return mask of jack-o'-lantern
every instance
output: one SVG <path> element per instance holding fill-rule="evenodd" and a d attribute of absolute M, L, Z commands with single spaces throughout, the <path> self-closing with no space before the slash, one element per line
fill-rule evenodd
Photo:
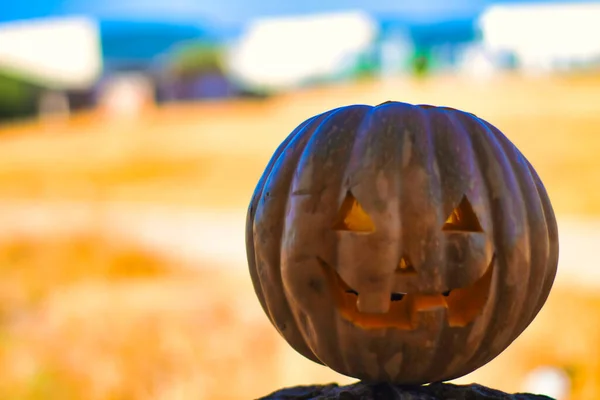
<path fill-rule="evenodd" d="M 258 299 L 271 322 L 294 349 L 306 357 L 343 374 L 364 380 L 416 384 L 453 379 L 475 370 L 499 355 L 532 321 L 545 302 L 555 278 L 558 259 L 558 237 L 556 221 L 546 190 L 533 167 L 501 131 L 475 115 L 450 108 L 387 102 L 377 106 L 355 105 L 338 108 L 308 119 L 295 129 L 276 150 L 255 190 L 247 215 L 246 242 L 250 273 Z"/>

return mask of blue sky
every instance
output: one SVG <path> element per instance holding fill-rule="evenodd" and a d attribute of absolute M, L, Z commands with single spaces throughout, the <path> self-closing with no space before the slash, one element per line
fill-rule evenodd
<path fill-rule="evenodd" d="M 515 3 L 523 1 L 513 0 L 400 0 L 248 0 L 18 0 L 12 1 L 4 0 L 0 10 L 0 21 L 53 15 L 78 14 L 89 14 L 108 19 L 150 19 L 177 22 L 213 22 L 217 24 L 238 25 L 256 17 L 274 15 L 319 12 L 353 9 L 362 9 L 377 14 L 394 14 L 400 16 L 425 20 L 432 19 L 472 16 L 489 4 L 501 2 Z M 541 0 L 528 0 L 533 3 Z"/>

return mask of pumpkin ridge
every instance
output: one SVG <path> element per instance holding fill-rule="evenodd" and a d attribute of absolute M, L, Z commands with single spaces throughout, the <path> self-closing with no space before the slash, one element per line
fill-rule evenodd
<path fill-rule="evenodd" d="M 289 182 L 289 193 L 291 194 L 294 188 L 294 182 L 299 171 L 303 169 L 310 161 L 311 153 L 316 141 L 320 140 L 325 129 L 332 129 L 327 124 L 336 117 L 340 117 L 344 113 L 354 113 L 358 110 L 365 111 L 366 107 L 357 105 L 357 109 L 350 109 L 347 107 L 342 107 L 335 109 L 320 121 L 315 121 L 316 125 L 313 130 L 311 136 L 302 150 L 300 155 L 294 164 L 293 173 Z M 328 343 L 321 343 L 325 338 L 316 337 L 313 341 L 306 335 L 303 329 L 299 329 L 301 335 L 305 343 L 316 356 L 316 348 L 323 347 L 327 348 L 331 347 Z M 345 353 L 339 350 L 334 356 L 334 363 L 340 363 L 347 367 L 351 365 L 345 357 Z M 339 328 L 335 322 L 335 316 L 332 316 L 330 327 L 335 330 L 335 337 L 342 341 L 343 335 L 339 335 Z M 287 232 L 287 219 L 282 215 L 284 221 L 283 232 Z M 286 290 L 285 296 L 288 302 L 290 301 L 289 296 Z M 353 128 L 355 137 L 359 128 Z M 330 359 L 328 363 L 321 362 L 328 365 L 332 363 Z M 292 198 L 289 195 L 286 201 Z M 293 317 L 297 318 L 294 312 Z M 346 157 L 349 161 L 350 156 Z M 358 118 L 360 122 L 363 119 Z M 334 247 L 337 248 L 337 242 Z M 283 252 L 280 251 L 280 257 Z"/>
<path fill-rule="evenodd" d="M 535 186 L 540 198 L 547 228 L 546 230 L 548 245 L 547 265 L 554 267 L 550 272 L 546 267 L 546 273 L 545 278 L 540 288 L 540 293 L 545 294 L 538 296 L 537 303 L 532 316 L 536 316 L 539 312 L 546 301 L 556 276 L 559 253 L 558 230 L 557 222 L 545 188 L 539 176 L 527 159 L 524 159 L 534 180 Z"/>
<path fill-rule="evenodd" d="M 370 129 L 370 124 L 376 113 L 381 113 L 385 111 L 376 106 L 370 109 L 363 117 L 358 125 L 357 132 L 351 147 L 349 154 L 348 161 L 344 167 L 345 172 L 341 192 L 346 188 L 350 191 L 360 180 L 348 175 L 352 168 L 352 163 L 362 160 L 361 151 L 361 147 L 369 138 L 373 133 Z M 340 334 L 344 330 L 348 330 L 345 326 L 348 322 L 343 318 L 337 318 L 336 326 L 338 337 L 340 341 L 340 348 L 337 352 L 341 355 L 347 371 L 353 371 L 350 355 L 340 350 L 345 346 L 357 348 L 362 348 L 355 335 L 348 335 Z M 386 338 L 394 329 L 392 328 L 382 328 L 381 332 Z M 396 181 L 400 182 L 400 171 L 396 169 L 393 170 L 397 175 Z M 335 248 L 339 249 L 339 238 L 336 238 Z M 368 349 L 364 349 L 363 352 L 368 352 Z M 355 170 L 359 168 L 354 167 Z M 407 104 L 402 105 L 407 106 Z"/>
<path fill-rule="evenodd" d="M 532 185 L 535 189 L 535 192 L 539 198 L 538 202 L 542 213 L 545 225 L 544 234 L 544 240 L 546 244 L 544 254 L 540 256 L 540 264 L 547 266 L 552 258 L 551 251 L 552 245 L 549 230 L 550 230 L 547 212 L 543 199 L 541 199 L 541 194 L 539 193 L 538 182 L 533 171 L 529 167 L 527 160 L 524 160 L 528 170 Z M 529 324 L 527 323 L 527 319 L 533 320 L 537 314 L 540 308 L 539 303 L 543 304 L 546 300 L 547 296 L 543 296 L 546 290 L 546 283 L 549 279 L 552 283 L 556 270 L 550 272 L 547 268 L 543 269 L 545 277 L 542 283 L 538 288 L 535 284 L 533 288 L 537 288 L 538 293 L 534 302 L 530 310 L 529 315 L 525 320 L 522 330 L 525 330 Z"/>
<path fill-rule="evenodd" d="M 427 362 L 423 363 L 422 371 L 429 371 L 429 374 L 434 380 L 436 375 L 440 376 L 443 375 L 442 371 L 447 363 L 447 359 L 451 359 L 455 356 L 445 350 L 446 346 L 440 345 L 447 341 L 451 334 L 452 330 L 448 322 L 449 310 L 445 310 L 445 317 L 435 338 L 436 345 L 427 353 Z M 437 183 L 438 191 L 437 196 L 442 199 L 445 196 L 444 189 L 444 173 L 439 169 L 440 161 L 436 150 L 439 148 L 439 133 L 432 130 L 429 123 L 425 127 L 432 150 L 430 154 L 433 161 L 437 166 L 438 174 L 438 179 Z M 441 269 L 440 273 L 445 279 L 449 271 L 447 267 L 447 256 L 446 252 L 441 250 L 445 245 L 445 238 L 440 238 L 440 250 L 441 258 L 440 263 Z M 419 108 L 424 117 L 429 116 L 444 117 L 448 119 L 447 113 L 442 110 L 437 110 L 428 106 L 418 105 Z M 444 206 L 442 202 L 436 206 L 437 221 L 443 220 Z M 429 186 L 431 192 L 434 183 L 430 181 Z M 440 235 L 441 230 L 438 230 L 435 234 Z M 424 121 L 430 121 L 427 117 Z M 436 227 L 440 224 L 435 223 Z"/>
<path fill-rule="evenodd" d="M 310 131 L 311 125 L 314 119 L 309 122 L 301 129 L 292 135 L 293 137 L 287 144 L 277 159 L 273 164 L 273 166 L 266 177 L 265 181 L 264 181 L 260 191 L 259 201 L 263 199 L 263 195 L 265 195 L 265 189 L 268 185 L 273 177 L 272 173 L 274 168 L 280 163 L 285 163 L 285 161 L 282 157 L 291 144 L 301 140 L 303 135 L 307 134 L 307 130 Z M 278 238 L 278 248 L 280 254 L 281 244 L 281 232 L 277 232 L 274 236 Z M 277 272 L 278 283 L 281 283 L 281 274 L 279 268 L 274 268 Z M 286 303 L 290 303 L 285 294 L 285 290 L 283 290 L 284 297 L 286 298 Z M 269 309 L 271 318 L 275 319 L 273 315 Z M 284 205 L 283 209 L 285 210 L 287 203 Z M 265 196 L 269 196 L 268 191 Z M 286 202 L 288 197 L 286 195 Z M 282 229 L 284 226 L 282 223 Z"/>
<path fill-rule="evenodd" d="M 436 353 L 432 355 L 429 366 L 433 371 L 434 379 L 441 379 L 447 376 L 447 370 L 453 368 L 452 364 L 461 362 L 454 354 L 449 354 L 445 349 L 449 346 L 454 346 L 453 328 L 448 325 L 444 325 L 440 332 L 438 340 L 440 344 L 447 343 L 447 346 L 443 345 L 438 346 Z M 469 152 L 477 157 L 478 151 L 475 147 L 469 131 L 460 118 L 464 113 L 454 109 L 444 107 L 439 114 L 443 116 L 448 123 L 456 133 L 454 135 L 463 139 L 468 148 Z M 468 340 L 470 333 L 477 322 L 475 321 L 460 329 L 467 333 L 463 337 L 464 343 Z M 481 179 L 485 186 L 482 191 L 484 192 L 484 201 L 488 202 L 489 192 L 486 181 L 482 176 Z M 443 204 L 440 204 L 438 212 L 442 221 L 444 221 L 446 216 Z M 471 347 L 469 351 L 473 354 L 479 353 L 480 342 L 476 345 Z M 440 181 L 443 187 L 445 183 L 444 174 L 440 174 Z M 447 254 L 444 250 L 443 255 L 443 263 L 447 265 Z M 442 140 L 439 133 L 433 137 L 439 147 L 437 141 Z M 446 280 L 448 274 L 452 274 L 452 270 L 445 269 Z M 446 192 L 442 191 L 442 196 L 446 196 Z M 477 168 L 474 168 L 477 174 L 479 175 Z M 457 202 L 453 207 L 459 206 Z M 463 357 L 463 361 L 466 365 L 467 363 Z M 475 164 L 479 167 L 479 161 Z M 488 298 L 488 302 L 494 300 Z M 490 231 L 485 233 L 490 235 Z M 465 192 L 462 196 L 466 196 Z M 466 359 L 469 359 L 468 354 Z"/>
<path fill-rule="evenodd" d="M 468 353 L 461 358 L 455 360 L 453 364 L 457 364 L 461 363 L 465 365 L 471 365 L 476 358 L 481 354 L 481 349 L 488 340 L 489 330 L 485 330 L 475 341 L 471 337 L 471 333 L 475 328 L 477 323 L 482 324 L 489 324 L 494 318 L 498 304 L 497 298 L 498 294 L 500 281 L 498 278 L 500 266 L 496 266 L 493 279 L 493 287 L 490 287 L 490 294 L 487 301 L 492 309 L 487 313 L 487 320 L 476 321 L 464 328 L 467 332 L 464 336 L 465 343 L 469 342 Z M 470 152 L 474 155 L 476 170 L 483 171 L 486 164 L 485 153 L 483 149 L 486 145 L 485 141 L 476 136 L 482 133 L 471 130 L 468 124 L 475 124 L 479 119 L 476 115 L 455 110 L 452 111 L 446 110 L 446 115 L 452 126 L 463 134 L 470 148 Z M 479 172 L 483 186 L 478 189 L 484 193 L 482 197 L 488 211 L 493 209 L 493 205 L 490 199 L 494 191 L 490 187 L 490 183 L 483 172 Z M 498 264 L 498 246 L 495 237 L 495 231 L 492 227 L 486 234 L 492 237 L 494 249 L 494 262 Z M 447 371 L 454 365 L 448 365 L 440 375 L 440 378 L 447 375 Z M 493 228 L 495 222 L 492 220 L 490 224 Z M 490 215 L 495 213 L 491 210 Z M 464 375 L 462 373 L 457 376 Z M 446 328 L 449 334 L 449 329 Z"/>
<path fill-rule="evenodd" d="M 254 288 L 254 290 L 264 311 L 270 315 L 269 309 L 263 293 L 264 289 L 261 281 L 258 275 L 254 241 L 254 224 L 256 209 L 264 191 L 264 185 L 267 179 L 270 175 L 273 168 L 277 162 L 284 153 L 289 143 L 309 124 L 317 117 L 313 117 L 305 121 L 292 131 L 276 149 L 273 155 L 270 159 L 255 188 L 247 211 L 246 222 L 246 231 L 245 236 L 248 264 L 249 262 L 249 270 Z"/>
<path fill-rule="evenodd" d="M 306 150 L 314 139 L 320 127 L 326 121 L 338 112 L 342 112 L 343 108 L 338 108 L 321 114 L 316 118 L 312 119 L 304 128 L 309 131 L 304 133 L 308 136 L 307 140 L 297 152 L 297 159 L 289 161 L 291 165 L 287 179 L 282 179 L 281 175 L 276 178 L 284 181 L 286 187 L 284 191 L 286 192 L 285 201 L 281 210 L 283 215 L 280 216 L 282 222 L 279 232 L 275 235 L 278 239 L 277 245 L 279 258 L 276 269 L 278 273 L 278 286 L 284 287 L 283 279 L 281 275 L 283 235 L 287 228 L 287 220 L 285 217 L 292 194 L 294 177 L 296 173 L 298 164 L 305 155 Z M 295 313 L 290 305 L 290 298 L 287 290 L 283 289 L 282 291 L 284 299 L 295 326 L 293 328 L 300 336 L 303 345 L 319 363 L 324 364 L 319 358 L 316 353 L 307 337 L 307 333 L 304 328 L 306 326 L 298 320 L 300 316 Z M 286 148 L 290 146 L 291 141 Z"/>
<path fill-rule="evenodd" d="M 353 160 L 354 155 L 361 139 L 361 129 L 364 134 L 369 132 L 365 128 L 366 123 L 375 111 L 375 107 L 371 107 L 362 117 L 354 133 L 353 142 L 348 151 L 345 165 L 343 166 L 345 173 L 342 179 L 340 190 L 342 194 L 346 191 L 351 191 L 350 179 L 348 176 L 349 167 Z M 344 318 L 335 316 L 334 329 L 340 345 L 336 352 L 337 357 L 342 363 L 346 371 L 352 371 L 353 369 L 349 354 L 342 350 L 343 346 L 357 346 L 355 337 L 343 333 L 345 329 L 344 324 L 347 323 Z M 339 236 L 336 236 L 334 246 L 335 250 L 335 262 L 338 263 Z M 371 218 L 373 225 L 373 229 L 377 228 Z"/>
<path fill-rule="evenodd" d="M 523 225 L 523 230 L 518 237 L 518 242 L 514 247 L 514 252 L 518 254 L 517 248 L 524 248 L 518 244 L 523 242 L 528 248 L 529 254 L 524 255 L 524 264 L 529 265 L 523 273 L 521 268 L 519 274 L 520 282 L 514 287 L 521 287 L 521 292 L 518 297 L 514 295 L 513 299 L 517 305 L 518 309 L 511 313 L 512 318 L 508 321 L 508 327 L 505 327 L 505 349 L 516 338 L 514 332 L 520 331 L 521 321 L 526 310 L 526 304 L 528 297 L 529 282 L 532 274 L 531 262 L 532 240 L 530 232 L 529 224 L 531 216 L 524 201 L 527 197 L 523 190 L 523 183 L 520 176 L 515 167 L 516 161 L 501 139 L 495 132 L 493 128 L 489 123 L 479 120 L 478 122 L 482 125 L 493 141 L 495 146 L 502 150 L 497 153 L 503 165 L 502 171 L 505 172 L 504 181 L 514 181 L 515 185 L 515 191 L 511 193 L 510 200 L 513 204 L 516 210 L 519 210 L 520 215 L 516 216 L 519 220 L 526 221 Z M 517 268 L 514 262 L 510 262 L 512 268 Z M 511 270 L 507 269 L 502 272 L 508 273 Z M 505 255 L 510 253 L 503 252 Z M 522 201 L 515 201 L 519 199 Z"/>
<path fill-rule="evenodd" d="M 488 358 L 487 352 L 480 351 L 484 344 L 491 344 L 501 330 L 499 326 L 505 323 L 507 316 L 502 314 L 503 309 L 499 306 L 507 299 L 503 299 L 501 284 L 504 280 L 504 276 L 507 272 L 507 262 L 503 252 L 505 247 L 502 226 L 503 221 L 499 220 L 501 214 L 498 210 L 503 210 L 496 189 L 490 187 L 490 182 L 502 182 L 505 176 L 502 164 L 495 156 L 498 152 L 489 140 L 492 135 L 480 118 L 473 116 L 463 116 L 474 128 L 466 131 L 470 132 L 477 160 L 481 170 L 493 175 L 492 177 L 484 176 L 484 181 L 488 190 L 488 199 L 492 199 L 489 203 L 490 214 L 492 215 L 492 235 L 498 266 L 494 283 L 493 296 L 489 296 L 492 303 L 493 310 L 490 311 L 489 318 L 487 322 L 488 328 L 480 338 L 476 346 L 477 350 L 472 352 L 464 364 L 481 363 Z M 513 329 L 503 331 L 508 338 L 512 337 Z M 504 350 L 510 343 L 503 343 L 500 347 Z M 486 140 L 481 137 L 486 137 Z"/>
<path fill-rule="evenodd" d="M 283 288 L 283 283 L 281 273 L 281 257 L 282 231 L 279 231 L 274 236 L 277 242 L 272 248 L 277 248 L 278 258 L 276 266 L 268 265 L 269 272 L 269 276 L 278 281 L 276 286 L 273 281 L 265 282 L 270 286 L 281 288 L 283 303 L 276 306 L 284 308 L 283 312 L 291 317 L 285 322 L 293 324 L 293 326 L 286 327 L 286 332 L 282 332 L 278 326 L 279 320 L 270 308 L 268 314 L 271 322 L 279 332 L 283 336 L 290 339 L 293 344 L 294 349 L 317 363 L 322 363 L 308 344 L 299 326 L 295 315 L 292 310 L 286 291 Z M 260 191 L 259 202 L 263 197 L 266 188 L 272 179 L 276 179 L 289 183 L 286 192 L 290 193 L 291 183 L 297 160 L 282 158 L 290 147 L 303 139 L 306 135 L 307 139 L 303 147 L 308 143 L 316 128 L 314 124 L 320 120 L 327 117 L 330 112 L 326 112 L 310 119 L 302 128 L 297 130 L 295 134 L 291 133 L 292 138 L 284 148 L 263 182 Z M 288 179 L 282 179 L 280 170 L 275 168 L 279 164 L 290 163 L 290 167 Z M 263 279 L 261 279 L 261 286 L 264 292 L 272 290 L 268 288 L 265 291 Z M 303 151 L 297 151 L 297 157 L 299 158 Z M 285 214 L 287 203 L 282 209 Z M 284 224 L 281 224 L 281 230 L 284 229 Z"/>
<path fill-rule="evenodd" d="M 417 201 L 422 196 L 441 197 L 441 177 L 436 166 L 437 160 L 435 156 L 435 134 L 430 120 L 433 110 L 419 106 L 411 106 L 406 115 L 402 115 L 402 122 L 401 126 L 403 138 L 400 150 L 402 157 L 395 180 L 398 187 L 399 229 L 399 235 L 402 245 L 398 250 L 410 258 L 421 275 L 435 281 L 434 285 L 438 285 L 440 279 L 445 276 L 446 267 L 443 256 L 434 263 L 437 264 L 436 271 L 431 271 L 427 261 L 436 252 L 428 251 L 423 252 L 420 246 L 420 239 L 426 237 L 430 240 L 431 235 L 439 235 L 438 230 L 432 227 L 428 229 L 426 223 L 415 224 L 417 218 L 422 216 L 425 220 L 434 219 L 439 219 L 439 207 L 426 201 Z M 422 229 L 421 235 L 415 234 L 415 228 Z"/>
<path fill-rule="evenodd" d="M 443 180 L 442 173 L 439 168 L 440 162 L 437 155 L 438 137 L 433 118 L 446 114 L 437 107 L 426 105 L 418 105 L 414 107 L 419 116 L 419 122 L 414 129 L 419 129 L 425 137 L 420 147 L 426 155 L 422 160 L 427 167 L 427 174 L 428 178 L 425 186 L 428 193 L 435 198 L 443 198 Z M 427 360 L 427 362 L 420 363 L 416 376 L 421 375 L 427 371 L 438 362 L 441 346 L 432 346 L 430 350 L 424 352 L 423 360 Z M 449 310 L 445 310 L 441 323 L 439 323 L 440 328 L 432 340 L 436 343 L 442 342 L 452 329 L 448 322 Z M 446 259 L 446 253 L 442 250 L 440 257 L 438 268 L 440 276 L 445 280 L 448 273 L 448 269 Z M 440 217 L 443 213 L 443 204 L 438 204 L 432 207 L 430 211 L 435 215 L 436 221 L 440 221 Z M 414 369 L 414 366 L 409 363 L 404 363 L 402 370 L 403 374 L 408 369 Z M 407 242 L 404 235 L 411 232 L 405 228 L 405 221 L 402 221 L 402 228 L 405 233 L 402 238 L 403 242 Z M 440 232 L 436 223 L 431 228 L 434 232 L 439 238 Z M 415 149 L 415 143 L 413 143 L 413 152 Z M 402 179 L 400 184 L 405 183 Z M 400 196 L 403 200 L 406 197 Z"/>
<path fill-rule="evenodd" d="M 411 258 L 400 245 L 404 243 L 403 238 L 402 198 L 403 184 L 402 175 L 406 155 L 410 160 L 410 154 L 406 153 L 407 140 L 410 140 L 409 133 L 405 124 L 395 127 L 399 131 L 398 136 L 403 137 L 398 142 L 397 154 L 395 168 L 391 169 L 390 180 L 398 192 L 398 199 L 396 209 L 395 222 L 400 243 L 396 246 L 398 254 L 396 258 L 397 262 L 395 272 L 400 267 L 402 258 L 405 262 Z M 398 363 L 396 377 L 392 377 L 395 379 L 406 374 L 407 369 L 410 369 L 410 364 L 407 360 L 410 349 L 407 345 L 401 343 L 399 350 L 392 354 L 386 355 L 377 353 L 380 364 L 385 358 L 384 367 L 389 376 L 388 365 L 391 361 Z M 398 105 L 412 110 L 415 106 L 410 104 L 391 101 L 387 101 L 376 106 L 383 115 L 390 114 L 387 118 L 393 121 L 395 114 L 395 110 Z M 394 336 L 406 334 L 394 328 L 387 327 L 383 335 L 382 341 L 394 343 Z M 402 272 L 417 274 L 411 261 L 409 263 L 411 268 Z M 394 163 L 393 157 L 390 157 L 390 163 Z M 407 145 L 412 148 L 412 142 Z"/>
<path fill-rule="evenodd" d="M 515 325 L 520 333 L 530 324 L 532 320 L 531 316 L 541 292 L 541 288 L 538 288 L 535 281 L 531 279 L 533 274 L 540 274 L 545 276 L 546 272 L 544 267 L 547 263 L 547 257 L 538 259 L 538 252 L 534 251 L 535 243 L 543 239 L 537 235 L 533 235 L 528 227 L 536 225 L 532 214 L 529 210 L 536 206 L 540 208 L 545 221 L 545 215 L 536 184 L 527 165 L 524 157 L 515 146 L 508 142 L 506 137 L 494 126 L 486 122 L 487 127 L 494 135 L 506 154 L 511 160 L 511 167 L 514 175 L 519 185 L 520 197 L 529 203 L 523 206 L 523 211 L 527 221 L 527 241 L 529 245 L 529 265 L 532 267 L 526 270 L 528 271 L 526 289 L 528 293 L 537 292 L 536 299 L 527 305 L 524 301 L 521 305 L 520 316 Z M 534 198 L 526 194 L 531 192 L 532 187 L 538 197 Z M 516 163 L 527 167 L 522 171 L 515 168 Z M 547 233 L 544 238 L 545 248 L 549 248 Z M 537 204 L 531 204 L 535 199 Z"/>
<path fill-rule="evenodd" d="M 465 141 L 471 154 L 475 153 L 472 142 L 467 130 L 462 123 L 458 122 L 455 117 L 457 110 L 445 107 L 439 109 L 437 115 L 444 120 L 457 132 L 453 134 Z M 440 180 L 441 194 L 442 198 L 447 197 L 445 186 L 448 185 L 446 174 L 440 172 Z M 448 258 L 446 251 L 444 250 L 442 264 L 446 266 L 443 272 L 445 278 L 447 282 L 453 271 L 447 268 Z M 447 217 L 443 202 L 440 202 L 438 209 L 438 217 L 441 217 L 442 221 L 446 221 Z M 452 210 L 450 216 L 461 204 L 462 200 L 468 198 L 466 190 L 462 192 L 462 196 L 458 203 L 452 205 Z M 436 149 L 440 147 L 441 135 L 439 132 L 434 134 L 432 140 L 435 144 Z M 483 231 L 479 218 L 475 215 L 477 222 L 477 228 L 472 231 Z M 444 162 L 440 159 L 441 155 L 434 151 L 437 165 Z M 472 212 L 474 213 L 470 201 L 466 200 Z M 446 247 L 445 236 L 442 242 L 442 246 Z M 444 231 L 445 223 L 441 225 L 441 230 Z M 434 112 L 434 109 L 429 109 L 430 113 Z"/>

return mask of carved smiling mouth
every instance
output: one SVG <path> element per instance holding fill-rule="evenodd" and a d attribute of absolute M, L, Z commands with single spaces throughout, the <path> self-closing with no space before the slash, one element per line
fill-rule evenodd
<path fill-rule="evenodd" d="M 464 327 L 473 321 L 482 311 L 488 299 L 494 267 L 495 255 L 483 276 L 470 286 L 461 288 L 456 288 L 440 294 L 390 293 L 390 307 L 387 313 L 365 313 L 358 311 L 357 302 L 360 293 L 350 287 L 341 277 L 335 269 L 318 257 L 319 262 L 327 279 L 342 317 L 363 328 L 372 329 L 394 327 L 399 329 L 412 330 L 418 327 L 420 314 L 437 309 L 445 309 L 448 325 L 452 327 Z"/>

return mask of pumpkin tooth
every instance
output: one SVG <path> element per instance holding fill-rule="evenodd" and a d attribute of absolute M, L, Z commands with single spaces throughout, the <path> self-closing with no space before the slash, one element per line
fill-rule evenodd
<path fill-rule="evenodd" d="M 385 293 L 380 292 L 376 292 L 366 293 L 360 292 L 358 296 L 356 304 L 357 310 L 362 313 L 379 314 L 384 314 L 388 312 L 390 308 L 391 301 L 389 295 Z"/>

